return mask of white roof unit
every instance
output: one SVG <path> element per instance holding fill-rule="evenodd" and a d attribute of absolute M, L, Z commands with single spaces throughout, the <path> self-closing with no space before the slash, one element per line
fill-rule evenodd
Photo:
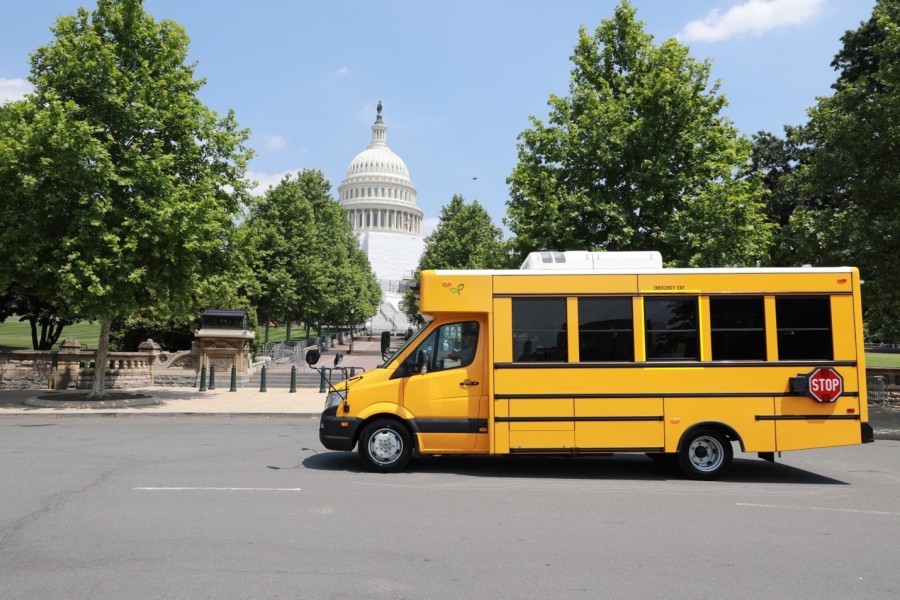
<path fill-rule="evenodd" d="M 657 251 L 590 252 L 586 251 L 546 252 L 531 252 L 520 266 L 520 270 L 589 270 L 612 269 L 663 269 L 661 254 Z"/>

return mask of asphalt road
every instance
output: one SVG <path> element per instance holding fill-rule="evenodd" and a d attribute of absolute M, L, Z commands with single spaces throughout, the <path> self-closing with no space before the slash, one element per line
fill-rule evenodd
<path fill-rule="evenodd" d="M 882 441 L 864 446 L 788 453 L 775 465 L 739 453 L 733 472 L 720 482 L 694 482 L 641 456 L 576 459 L 478 458 L 439 457 L 416 461 L 409 472 L 383 476 L 362 471 L 356 454 L 328 452 L 319 446 L 315 419 L 212 418 L 160 419 L 138 417 L 129 419 L 0 419 L 0 595 L 3 599 L 272 598 L 348 599 L 569 598 L 812 598 L 897 598 L 900 592 L 900 441 Z"/>

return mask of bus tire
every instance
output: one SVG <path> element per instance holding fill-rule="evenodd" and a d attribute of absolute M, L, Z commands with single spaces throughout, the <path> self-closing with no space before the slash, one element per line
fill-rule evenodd
<path fill-rule="evenodd" d="M 364 427 L 360 435 L 358 446 L 358 451 L 363 463 L 368 470 L 383 473 L 400 471 L 408 464 L 412 455 L 412 437 L 408 428 L 405 424 L 393 419 L 381 418 L 371 422 Z"/>
<path fill-rule="evenodd" d="M 733 457 L 733 452 L 731 444 L 721 432 L 714 428 L 703 427 L 690 431 L 683 439 L 678 454 L 678 461 L 682 470 L 687 477 L 698 480 L 713 480 L 719 478 L 727 472 L 731 465 Z"/>

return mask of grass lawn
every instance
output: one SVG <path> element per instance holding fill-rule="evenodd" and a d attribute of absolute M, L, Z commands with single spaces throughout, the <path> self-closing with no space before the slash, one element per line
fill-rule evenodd
<path fill-rule="evenodd" d="M 0 324 L 0 349 L 32 349 L 31 330 L 30 325 L 27 321 L 19 322 L 16 317 L 11 317 Z M 59 342 L 68 337 L 73 337 L 83 344 L 87 345 L 88 349 L 96 349 L 99 337 L 100 328 L 99 323 L 82 322 L 64 327 Z M 40 329 L 37 334 L 40 336 Z"/>
<path fill-rule="evenodd" d="M 876 353 L 867 352 L 866 355 L 866 367 L 900 367 L 900 354 Z"/>

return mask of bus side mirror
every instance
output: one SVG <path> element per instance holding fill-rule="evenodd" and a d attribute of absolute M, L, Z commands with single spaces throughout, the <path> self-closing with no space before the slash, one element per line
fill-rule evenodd
<path fill-rule="evenodd" d="M 416 357 L 416 372 L 420 374 L 427 374 L 427 355 L 425 350 L 418 350 Z"/>
<path fill-rule="evenodd" d="M 305 354 L 305 359 L 308 365 L 312 367 L 319 361 L 321 354 L 318 347 L 313 347 Z"/>

